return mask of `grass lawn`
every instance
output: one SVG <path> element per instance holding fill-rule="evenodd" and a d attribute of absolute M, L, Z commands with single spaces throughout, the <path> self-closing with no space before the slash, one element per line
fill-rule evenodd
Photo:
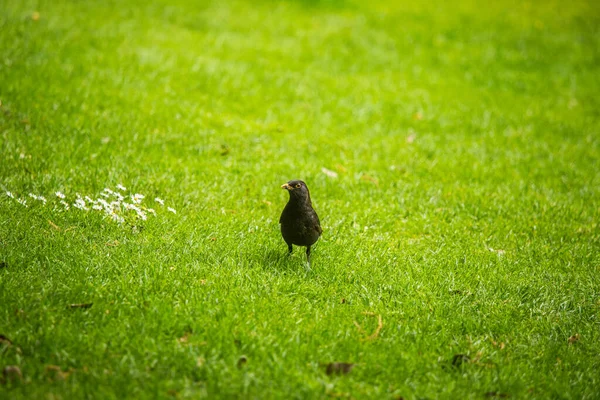
<path fill-rule="evenodd" d="M 600 8 L 595 1 L 499 1 L 487 6 L 480 2 L 311 0 L 201 1 L 0 0 L 0 370 L 0 399 L 278 398 L 477 399 L 493 398 L 600 399 Z M 303 248 L 288 257 L 277 220 L 289 196 L 279 186 L 290 179 L 306 180 L 325 232 L 312 251 L 312 271 L 306 272 Z M 336 362 L 354 364 L 349 374 L 338 370 Z"/>

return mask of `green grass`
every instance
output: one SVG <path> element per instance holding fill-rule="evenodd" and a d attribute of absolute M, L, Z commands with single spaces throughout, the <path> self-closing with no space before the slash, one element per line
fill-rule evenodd
<path fill-rule="evenodd" d="M 13 344 L 0 344 L 0 367 L 18 365 L 24 378 L 0 383 L 0 398 L 358 398 L 451 399 L 474 398 L 591 399 L 600 397 L 600 134 L 600 8 L 594 1 L 499 1 L 487 7 L 478 2 L 238 1 L 0 1 L 0 330 Z M 312 272 L 305 272 L 302 250 L 287 258 L 277 221 L 288 196 L 278 186 L 295 177 L 307 181 L 325 233 L 313 249 Z M 178 211 L 175 215 L 158 208 L 158 216 L 120 225 L 96 213 L 61 209 L 53 193 L 97 197 L 103 188 L 122 184 L 132 193 L 145 193 L 148 206 L 157 195 Z M 349 375 L 326 375 L 326 364 L 333 362 L 357 363 Z M 27 209 L 4 194 L 7 190 L 22 198 L 32 193 L 49 198 L 45 207 L 29 198 Z M 470 357 L 461 366 L 451 365 L 458 353 Z M 89 309 L 69 308 L 72 303 L 94 303 Z M 324 173 L 323 167 L 338 173 L 337 179 Z"/>

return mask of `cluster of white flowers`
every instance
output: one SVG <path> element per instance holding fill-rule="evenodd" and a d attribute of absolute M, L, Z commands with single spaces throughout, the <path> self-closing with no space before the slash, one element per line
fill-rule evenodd
<path fill-rule="evenodd" d="M 148 213 L 156 217 L 157 213 L 155 209 L 143 205 L 145 195 L 137 193 L 128 196 L 124 193 L 128 190 L 123 185 L 118 184 L 115 191 L 106 187 L 95 200 L 89 196 L 82 197 L 79 193 L 75 193 L 75 199 L 71 202 L 69 202 L 66 195 L 59 191 L 55 192 L 56 200 L 54 203 L 54 209 L 66 211 L 73 207 L 86 212 L 94 211 L 103 213 L 104 216 L 120 224 L 131 218 L 136 218 L 144 221 L 148 219 Z M 13 199 L 27 208 L 27 201 L 23 198 L 19 198 L 9 191 L 5 191 L 6 196 Z M 49 201 L 44 197 L 30 193 L 28 196 L 44 205 Z M 153 201 L 160 207 L 164 207 L 165 203 L 163 199 L 156 197 Z M 171 207 L 166 207 L 167 211 L 176 214 L 176 210 Z"/>

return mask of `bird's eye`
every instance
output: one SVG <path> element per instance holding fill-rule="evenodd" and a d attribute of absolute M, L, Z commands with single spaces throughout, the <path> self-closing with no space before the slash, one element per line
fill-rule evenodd
<path fill-rule="evenodd" d="M 296 188 L 300 188 L 301 186 L 301 184 L 296 184 L 295 186 Z"/>

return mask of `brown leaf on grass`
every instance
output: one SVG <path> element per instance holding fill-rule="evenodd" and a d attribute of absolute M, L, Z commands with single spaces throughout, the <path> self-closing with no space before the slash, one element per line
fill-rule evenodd
<path fill-rule="evenodd" d="M 416 135 L 413 133 L 406 137 L 406 142 L 410 144 L 414 142 L 416 138 Z"/>
<path fill-rule="evenodd" d="M 61 231 L 61 228 L 54 223 L 50 220 L 48 220 L 49 225 L 54 229 L 58 231 Z"/>
<path fill-rule="evenodd" d="M 71 370 L 67 371 L 63 371 L 60 366 L 54 365 L 46 365 L 44 369 L 45 374 L 49 380 L 54 381 L 61 381 L 65 380 L 70 376 L 73 371 Z"/>
<path fill-rule="evenodd" d="M 40 17 L 40 13 L 36 11 L 34 12 L 33 12 L 31 17 L 33 21 L 38 21 Z"/>
<path fill-rule="evenodd" d="M 189 342 L 189 337 L 190 339 L 191 334 L 190 332 L 186 332 L 183 336 L 178 339 L 179 342 L 184 344 Z"/>
<path fill-rule="evenodd" d="M 338 375 L 344 374 L 344 375 L 349 373 L 354 368 L 355 364 L 351 363 L 339 362 L 333 362 L 335 363 L 331 363 L 327 364 L 326 369 L 326 374 L 329 375 L 337 374 Z"/>
<path fill-rule="evenodd" d="M 508 394 L 495 391 L 489 391 L 491 392 L 486 392 L 485 395 L 486 397 L 501 398 L 506 398 L 511 396 Z"/>
<path fill-rule="evenodd" d="M 346 303 L 346 299 L 344 298 L 341 299 L 341 304 L 345 304 Z"/>
<path fill-rule="evenodd" d="M 120 242 L 117 240 L 113 240 L 115 241 L 110 241 L 105 244 L 106 246 L 111 247 L 115 247 L 120 245 Z"/>
<path fill-rule="evenodd" d="M 579 334 L 575 334 L 568 338 L 568 342 L 569 344 L 573 344 L 577 343 L 580 339 L 580 335 Z"/>
<path fill-rule="evenodd" d="M 367 174 L 363 174 L 360 179 L 364 181 L 367 181 L 372 183 L 376 185 L 377 187 L 379 184 L 378 179 Z"/>
<path fill-rule="evenodd" d="M 377 315 L 378 321 L 378 324 L 374 332 L 370 335 L 362 339 L 363 340 L 373 340 L 377 338 L 383 326 L 382 318 L 381 315 Z M 362 327 L 357 323 L 359 322 L 354 321 L 354 325 L 356 326 L 360 333 L 366 334 L 366 333 Z M 370 316 L 374 316 L 377 314 L 375 314 L 371 312 L 363 312 L 364 315 Z"/>
<path fill-rule="evenodd" d="M 246 356 L 243 355 L 238 359 L 237 364 L 237 368 L 241 369 L 243 367 L 247 364 L 248 360 Z"/>
<path fill-rule="evenodd" d="M 77 303 L 75 304 L 71 304 L 70 303 L 69 308 L 75 309 L 76 308 L 80 308 L 85 309 L 89 308 L 94 304 L 92 303 Z"/>
<path fill-rule="evenodd" d="M 14 365 L 9 365 L 5 367 L 4 368 L 2 374 L 3 378 L 3 382 L 7 383 L 12 382 L 21 381 L 23 377 L 22 373 L 19 367 Z"/>
<path fill-rule="evenodd" d="M 339 172 L 343 172 L 343 173 L 347 172 L 347 167 L 346 169 L 343 165 L 339 164 L 336 164 L 336 168 Z"/>
<path fill-rule="evenodd" d="M 12 345 L 12 341 L 9 338 L 2 334 L 0 334 L 0 345 L 4 345 L 8 347 Z"/>

